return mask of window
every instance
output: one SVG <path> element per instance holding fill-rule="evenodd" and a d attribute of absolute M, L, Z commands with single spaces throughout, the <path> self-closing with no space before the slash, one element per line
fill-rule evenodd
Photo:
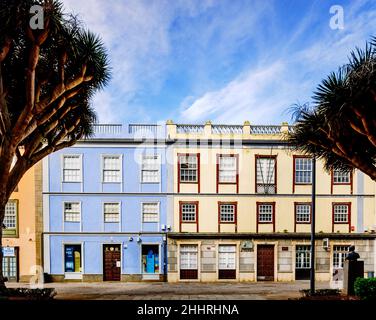
<path fill-rule="evenodd" d="M 235 213 L 236 209 L 235 208 L 235 204 L 220 204 L 219 209 L 220 207 L 220 222 L 223 223 L 235 222 Z"/>
<path fill-rule="evenodd" d="M 114 183 L 118 183 L 122 181 L 121 172 L 121 156 L 117 155 L 113 156 L 103 156 L 103 182 Z"/>
<path fill-rule="evenodd" d="M 333 184 L 350 184 L 351 182 L 351 172 L 349 171 L 333 170 Z"/>
<path fill-rule="evenodd" d="M 144 183 L 159 183 L 160 179 L 160 167 L 159 156 L 157 155 L 143 155 L 142 159 L 141 172 L 141 182 Z"/>
<path fill-rule="evenodd" d="M 81 156 L 79 155 L 64 155 L 63 158 L 63 182 L 81 182 Z"/>
<path fill-rule="evenodd" d="M 258 222 L 261 223 L 272 223 L 273 221 L 273 214 L 274 208 L 273 204 L 258 204 Z"/>
<path fill-rule="evenodd" d="M 296 248 L 296 266 L 295 264 L 296 269 L 307 269 L 311 267 L 311 254 L 310 249 L 311 249 L 310 245 L 297 245 Z"/>
<path fill-rule="evenodd" d="M 159 203 L 155 202 L 157 203 L 143 203 L 142 206 L 142 210 L 143 222 L 159 222 Z"/>
<path fill-rule="evenodd" d="M 294 177 L 295 184 L 311 184 L 312 178 L 312 159 L 310 158 L 301 158 L 297 157 L 294 159 L 295 163 L 295 179 Z"/>
<path fill-rule="evenodd" d="M 64 268 L 65 272 L 81 272 L 82 270 L 82 264 L 81 257 L 82 259 L 81 252 L 81 245 L 79 244 L 75 244 L 73 245 L 65 245 L 64 248 L 64 252 L 65 264 Z"/>
<path fill-rule="evenodd" d="M 267 194 L 276 192 L 275 176 L 276 166 L 276 157 L 260 157 L 256 156 L 256 193 L 265 193 Z"/>
<path fill-rule="evenodd" d="M 221 183 L 236 183 L 237 179 L 237 157 L 232 155 L 219 155 L 218 158 L 218 182 Z"/>
<path fill-rule="evenodd" d="M 80 222 L 81 218 L 80 209 L 80 203 L 78 202 L 65 202 L 64 205 L 64 221 L 67 222 Z"/>
<path fill-rule="evenodd" d="M 349 251 L 349 246 L 339 245 L 334 245 L 333 248 L 333 268 L 336 269 L 341 269 L 343 268 L 345 259 Z"/>
<path fill-rule="evenodd" d="M 3 222 L 4 226 L 5 224 L 6 229 L 16 229 L 17 227 L 17 201 L 13 200 L 9 200 L 6 205 L 5 208 L 5 214 Z"/>
<path fill-rule="evenodd" d="M 193 203 L 185 203 L 181 204 L 181 221 L 184 222 L 196 222 L 197 212 L 197 204 Z"/>
<path fill-rule="evenodd" d="M 197 251 L 198 251 L 197 245 L 181 245 L 180 248 L 180 269 L 187 270 L 197 270 L 198 264 L 198 255 Z"/>
<path fill-rule="evenodd" d="M 222 270 L 235 270 L 236 268 L 236 246 L 234 245 L 219 245 L 219 269 Z"/>
<path fill-rule="evenodd" d="M 198 182 L 198 156 L 196 155 L 179 155 L 179 162 L 180 178 L 180 182 L 183 182 L 194 183 Z"/>
<path fill-rule="evenodd" d="M 120 220 L 120 203 L 104 203 L 104 222 L 119 222 Z"/>
<path fill-rule="evenodd" d="M 348 223 L 349 221 L 348 216 L 349 218 L 349 205 L 347 204 L 334 204 L 333 207 L 333 213 L 334 223 Z"/>
<path fill-rule="evenodd" d="M 311 205 L 309 204 L 296 204 L 295 209 L 296 224 L 297 223 L 310 223 L 311 209 Z"/>

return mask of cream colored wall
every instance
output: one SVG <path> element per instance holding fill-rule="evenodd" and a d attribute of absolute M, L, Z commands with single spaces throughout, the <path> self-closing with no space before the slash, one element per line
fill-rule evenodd
<path fill-rule="evenodd" d="M 21 281 L 27 280 L 35 271 L 31 270 L 32 267 L 36 265 L 36 221 L 35 210 L 36 206 L 35 199 L 35 166 L 25 173 L 18 186 L 18 192 L 12 193 L 10 199 L 18 199 L 18 238 L 3 238 L 2 246 L 19 247 L 19 276 Z"/>
<path fill-rule="evenodd" d="M 276 219 L 275 232 L 294 232 L 294 202 L 311 202 L 311 185 L 296 185 L 293 194 L 293 153 L 283 148 L 258 148 L 245 146 L 234 149 L 222 149 L 215 147 L 211 149 L 207 147 L 195 148 L 182 148 L 177 146 L 174 150 L 174 163 L 177 164 L 177 154 L 182 153 L 200 153 L 200 195 L 197 194 L 198 184 L 180 184 L 180 194 L 174 197 L 174 231 L 179 232 L 179 201 L 199 201 L 199 232 L 218 232 L 218 201 L 227 202 L 238 202 L 238 232 L 256 232 L 256 202 L 276 202 Z M 333 194 L 331 194 L 331 175 L 323 169 L 322 161 L 317 161 L 317 173 L 316 228 L 317 232 L 332 232 L 332 202 L 351 202 L 351 224 L 354 228 L 354 232 L 361 232 L 357 229 L 358 209 L 357 195 L 358 181 L 357 177 L 359 173 L 355 172 L 353 179 L 353 195 L 350 186 L 333 186 Z M 255 155 L 277 155 L 277 194 L 269 195 L 255 194 Z M 217 154 L 239 154 L 239 195 L 235 194 L 236 190 L 235 186 L 220 186 L 218 195 L 216 189 L 216 164 Z M 375 204 L 375 184 L 368 176 L 364 175 L 363 195 L 363 226 L 371 228 L 376 225 Z M 334 232 L 348 233 L 348 225 L 335 224 Z M 174 192 L 178 192 L 178 172 L 177 165 L 174 165 Z M 310 225 L 297 225 L 297 232 L 310 232 Z M 259 232 L 272 232 L 271 225 L 259 225 Z M 192 228 L 188 230 L 183 224 L 182 231 L 192 232 Z M 192 193 L 195 195 L 182 195 L 185 193 Z M 222 231 L 230 231 L 226 226 Z M 230 195 L 221 196 L 224 192 Z"/>

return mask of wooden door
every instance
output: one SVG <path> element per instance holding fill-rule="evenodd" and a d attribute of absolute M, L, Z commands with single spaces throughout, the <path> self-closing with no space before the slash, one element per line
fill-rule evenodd
<path fill-rule="evenodd" d="M 120 245 L 104 245 L 103 249 L 104 253 L 103 255 L 104 263 L 103 262 L 104 268 L 103 273 L 104 277 L 104 281 L 120 281 L 121 273 L 121 256 Z"/>
<path fill-rule="evenodd" d="M 274 281 L 274 245 L 258 245 L 257 248 L 257 280 L 266 281 Z"/>

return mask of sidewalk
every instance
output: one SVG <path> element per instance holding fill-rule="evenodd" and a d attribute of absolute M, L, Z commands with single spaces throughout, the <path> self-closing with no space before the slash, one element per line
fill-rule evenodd
<path fill-rule="evenodd" d="M 309 281 L 298 281 L 286 283 L 263 282 L 251 283 L 230 283 L 226 282 L 216 283 L 135 283 L 109 282 L 87 283 L 51 283 L 45 284 L 45 288 L 55 288 L 57 292 L 56 299 L 69 300 L 69 299 L 80 300 L 164 300 L 179 299 L 216 300 L 220 299 L 249 300 L 286 300 L 290 298 L 297 298 L 301 296 L 299 290 L 309 288 Z M 7 283 L 7 287 L 28 287 L 28 284 L 22 283 Z M 316 282 L 316 288 L 318 289 L 330 287 L 328 282 Z"/>

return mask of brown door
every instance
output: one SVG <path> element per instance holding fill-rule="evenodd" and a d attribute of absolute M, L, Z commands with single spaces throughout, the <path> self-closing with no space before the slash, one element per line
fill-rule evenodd
<path fill-rule="evenodd" d="M 266 281 L 274 281 L 274 245 L 258 245 L 257 248 L 257 280 Z"/>
<path fill-rule="evenodd" d="M 104 276 L 104 281 L 120 281 L 121 267 L 121 256 L 120 245 L 104 245 L 103 249 L 104 251 L 103 258 L 104 256 L 104 264 L 103 262 L 104 268 L 103 272 Z"/>

